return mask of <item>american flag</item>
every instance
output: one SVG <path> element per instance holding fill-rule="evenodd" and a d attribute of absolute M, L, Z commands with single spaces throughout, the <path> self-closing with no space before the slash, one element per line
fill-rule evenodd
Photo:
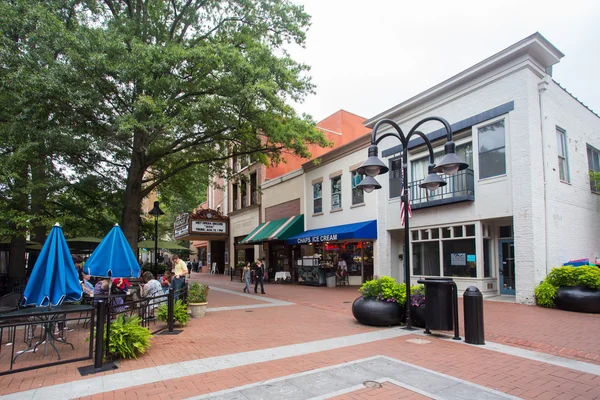
<path fill-rule="evenodd" d="M 405 224 L 406 213 L 404 201 L 401 201 L 400 211 L 401 225 L 404 226 Z M 409 192 L 407 189 L 405 192 L 403 188 L 403 194 L 407 195 L 408 211 L 408 218 L 412 217 L 412 212 L 410 204 Z M 401 168 L 402 186 L 404 186 L 404 170 L 403 165 Z"/>

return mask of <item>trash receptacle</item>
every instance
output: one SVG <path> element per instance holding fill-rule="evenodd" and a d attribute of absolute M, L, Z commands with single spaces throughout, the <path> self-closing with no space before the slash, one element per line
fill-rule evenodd
<path fill-rule="evenodd" d="M 335 273 L 331 274 L 332 273 L 327 273 L 326 276 L 326 283 L 327 287 L 335 287 L 336 285 L 336 277 Z"/>
<path fill-rule="evenodd" d="M 458 323 L 457 296 L 456 285 L 451 278 L 426 278 L 417 282 L 425 285 L 425 324 L 426 328 L 425 332 L 429 333 L 429 329 L 446 331 L 455 330 L 455 335 L 454 339 L 459 340 L 458 331 Z"/>

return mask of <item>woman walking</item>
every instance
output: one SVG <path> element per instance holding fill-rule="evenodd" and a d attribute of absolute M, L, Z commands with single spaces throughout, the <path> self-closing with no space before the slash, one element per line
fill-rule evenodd
<path fill-rule="evenodd" d="M 245 285 L 244 292 L 249 293 L 250 293 L 249 289 L 250 285 L 251 275 L 251 269 L 250 265 L 251 265 L 250 261 L 247 261 L 246 264 L 243 269 L 243 276 L 245 283 Z"/>

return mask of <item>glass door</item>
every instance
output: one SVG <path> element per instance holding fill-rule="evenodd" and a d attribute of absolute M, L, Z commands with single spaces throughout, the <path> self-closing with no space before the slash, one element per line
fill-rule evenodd
<path fill-rule="evenodd" d="M 507 240 L 499 240 L 499 250 L 500 266 L 499 270 L 500 284 L 500 294 L 515 295 L 516 283 L 514 249 L 514 241 L 512 238 Z"/>

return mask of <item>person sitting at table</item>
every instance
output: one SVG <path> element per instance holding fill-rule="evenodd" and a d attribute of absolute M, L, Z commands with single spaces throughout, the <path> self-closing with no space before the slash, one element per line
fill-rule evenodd
<path fill-rule="evenodd" d="M 80 272 L 80 281 L 84 294 L 89 295 L 93 295 L 94 293 L 94 285 L 91 284 L 90 280 L 91 276 L 81 271 Z"/>
<path fill-rule="evenodd" d="M 113 280 L 113 287 L 117 287 L 118 288 L 124 292 L 128 292 L 126 291 L 131 287 L 131 283 L 125 278 L 117 278 Z"/>
<path fill-rule="evenodd" d="M 163 294 L 163 290 L 161 284 L 156 280 L 151 272 L 147 271 L 143 273 L 142 277 L 145 283 L 143 286 L 140 283 L 140 293 L 141 297 L 146 298 L 153 298 L 159 296 Z M 160 299 L 156 301 L 152 300 L 150 304 L 151 308 L 157 307 Z"/>
<path fill-rule="evenodd" d="M 105 278 L 98 281 L 94 287 L 94 295 L 95 299 L 94 304 L 98 302 L 96 299 L 97 295 L 106 296 L 110 294 L 109 291 L 111 280 L 110 278 Z M 124 303 L 123 297 L 111 297 L 108 301 L 109 306 L 116 306 L 123 305 Z M 118 313 L 125 311 L 125 307 L 117 307 L 113 310 Z"/>
<path fill-rule="evenodd" d="M 168 293 L 171 283 L 172 279 L 172 275 L 170 271 L 165 271 L 162 277 L 161 278 L 161 282 L 162 290 L 164 294 Z"/>

